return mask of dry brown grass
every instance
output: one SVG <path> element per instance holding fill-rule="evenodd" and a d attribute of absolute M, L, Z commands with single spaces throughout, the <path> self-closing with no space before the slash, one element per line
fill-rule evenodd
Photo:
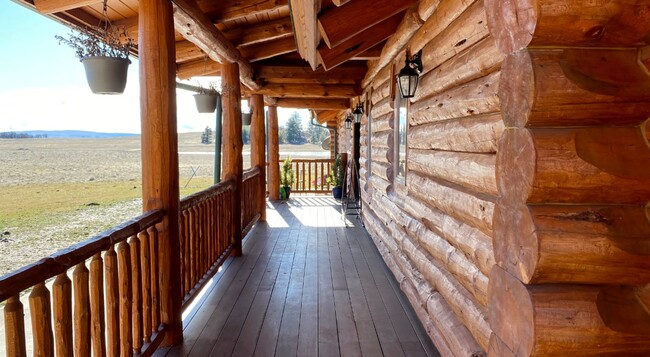
<path fill-rule="evenodd" d="M 0 275 L 35 261 L 56 251 L 88 238 L 138 215 L 141 211 L 141 165 L 140 136 L 106 139 L 32 139 L 0 140 L 0 166 L 3 172 L 0 176 Z M 201 133 L 179 133 L 179 169 L 181 197 L 209 187 L 212 183 L 214 156 L 214 146 L 200 144 Z M 280 151 L 322 151 L 317 145 L 282 145 Z M 249 156 L 244 154 L 244 168 L 251 166 Z M 244 152 L 250 153 L 250 147 L 244 146 Z"/>

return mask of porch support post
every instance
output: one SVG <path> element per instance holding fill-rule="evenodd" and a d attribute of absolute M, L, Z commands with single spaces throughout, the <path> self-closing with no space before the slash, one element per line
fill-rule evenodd
<path fill-rule="evenodd" d="M 253 94 L 250 99 L 252 108 L 252 119 L 250 129 L 251 151 L 251 167 L 259 166 L 261 176 L 258 201 L 259 202 L 260 216 L 260 221 L 265 222 L 266 220 L 266 169 L 265 140 L 264 99 L 262 94 Z"/>
<path fill-rule="evenodd" d="M 143 210 L 163 209 L 165 213 L 163 221 L 158 225 L 159 269 L 159 283 L 161 294 L 161 323 L 167 325 L 168 329 L 162 346 L 171 346 L 182 341 L 181 307 L 182 295 L 180 276 L 179 209 L 178 155 L 175 78 L 175 41 L 172 5 L 169 0 L 141 0 L 139 4 L 139 58 L 140 80 L 141 130 L 143 197 Z"/>
<path fill-rule="evenodd" d="M 242 129 L 241 106 L 241 90 L 239 78 L 239 67 L 237 63 L 228 63 L 222 65 L 222 94 L 223 116 L 222 134 L 223 150 L 223 177 L 224 181 L 234 179 L 235 187 L 234 199 L 232 203 L 233 222 L 231 222 L 234 229 L 233 244 L 234 242 L 233 256 L 242 256 L 242 225 L 241 218 L 242 212 L 241 208 L 243 164 L 242 157 Z"/>
<path fill-rule="evenodd" d="M 280 194 L 279 161 L 279 150 L 278 127 L 278 121 L 277 106 L 268 106 L 268 131 L 269 141 L 268 139 L 269 164 L 268 187 L 270 200 L 280 200 Z"/>

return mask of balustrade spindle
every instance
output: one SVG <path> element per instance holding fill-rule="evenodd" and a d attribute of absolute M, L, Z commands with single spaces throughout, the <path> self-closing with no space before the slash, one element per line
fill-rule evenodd
<path fill-rule="evenodd" d="M 14 295 L 7 300 L 4 308 L 4 312 L 6 348 L 7 357 L 26 357 L 25 333 L 24 318 L 24 311 L 19 295 Z"/>
<path fill-rule="evenodd" d="M 119 334 L 120 330 L 119 321 L 119 286 L 118 271 L 117 254 L 112 246 L 104 255 L 105 273 L 106 322 L 107 338 L 107 356 L 120 356 L 120 338 Z"/>
<path fill-rule="evenodd" d="M 90 356 L 91 348 L 90 340 L 91 342 L 91 312 L 90 303 L 89 280 L 89 272 L 84 261 L 76 266 L 73 272 L 74 306 L 74 352 L 76 356 Z"/>
<path fill-rule="evenodd" d="M 147 231 L 144 231 L 139 234 L 141 245 L 141 259 L 142 281 L 142 293 L 143 305 L 142 309 L 143 323 L 143 338 L 144 342 L 150 342 L 151 332 L 152 332 L 151 307 L 151 281 L 150 248 L 150 238 Z"/>
<path fill-rule="evenodd" d="M 46 287 L 44 282 L 35 285 L 29 297 L 29 301 L 32 325 L 33 348 L 34 356 L 43 357 L 54 356 L 54 342 L 51 323 L 50 292 Z"/>
<path fill-rule="evenodd" d="M 158 268 L 159 264 L 159 248 L 158 231 L 156 227 L 152 227 L 149 229 L 150 245 L 150 255 L 151 277 L 151 320 L 152 324 L 151 328 L 153 333 L 157 332 L 160 321 L 160 307 L 159 276 L 159 272 Z"/>
<path fill-rule="evenodd" d="M 142 318 L 142 283 L 140 250 L 141 252 L 140 240 L 136 234 L 129 241 L 131 260 L 131 268 L 132 274 L 131 278 L 132 290 L 132 331 L 133 341 L 132 339 L 134 353 L 140 352 L 143 343 Z"/>
<path fill-rule="evenodd" d="M 121 241 L 117 247 L 118 273 L 119 306 L 120 328 L 120 355 L 124 357 L 128 357 L 132 355 L 132 316 L 131 265 L 130 248 L 126 241 Z"/>
<path fill-rule="evenodd" d="M 53 307 L 53 312 L 55 332 L 55 344 L 57 356 L 73 356 L 73 341 L 72 298 L 72 284 L 66 273 L 63 273 L 58 275 L 54 282 L 52 287 Z"/>
<path fill-rule="evenodd" d="M 103 261 L 100 253 L 96 253 L 93 257 L 90 263 L 90 294 L 91 328 L 91 332 L 93 356 L 103 357 L 106 353 L 105 346 L 105 331 L 104 308 Z"/>

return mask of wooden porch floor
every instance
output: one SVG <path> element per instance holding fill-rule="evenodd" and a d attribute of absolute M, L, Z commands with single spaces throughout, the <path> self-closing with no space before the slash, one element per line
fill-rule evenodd
<path fill-rule="evenodd" d="M 367 233 L 355 216 L 349 216 L 350 227 L 346 228 L 340 216 L 339 203 L 328 197 L 312 196 L 299 196 L 286 203 L 267 203 L 267 223 L 257 224 L 244 241 L 244 256 L 228 260 L 193 308 L 184 317 L 184 343 L 173 348 L 156 352 L 158 356 L 301 356 L 439 356 L 373 244 Z"/>

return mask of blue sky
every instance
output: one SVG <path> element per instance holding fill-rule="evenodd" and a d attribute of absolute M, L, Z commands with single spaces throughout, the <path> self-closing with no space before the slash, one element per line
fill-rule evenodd
<path fill-rule="evenodd" d="M 47 130 L 79 130 L 140 133 L 138 74 L 138 59 L 132 59 L 126 89 L 123 95 L 111 96 L 93 95 L 87 87 L 84 70 L 71 48 L 59 44 L 53 36 L 68 34 L 69 28 L 9 0 L 0 0 L 0 131 Z M 197 114 L 190 91 L 177 90 L 178 132 L 200 131 L 207 126 L 214 127 L 214 114 Z M 280 126 L 285 122 L 292 110 L 279 111 Z M 305 120 L 308 115 L 306 111 L 299 111 Z"/>

